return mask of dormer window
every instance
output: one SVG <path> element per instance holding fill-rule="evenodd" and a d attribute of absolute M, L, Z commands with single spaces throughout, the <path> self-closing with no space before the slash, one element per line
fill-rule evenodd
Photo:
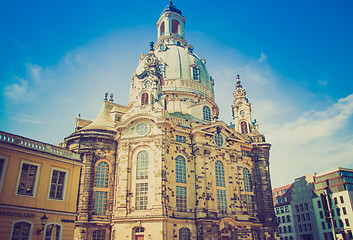
<path fill-rule="evenodd" d="M 192 68 L 192 76 L 193 80 L 200 80 L 200 69 L 197 65 L 193 65 Z"/>
<path fill-rule="evenodd" d="M 148 105 L 149 103 L 149 97 L 148 93 L 142 93 L 141 98 L 141 105 Z"/>

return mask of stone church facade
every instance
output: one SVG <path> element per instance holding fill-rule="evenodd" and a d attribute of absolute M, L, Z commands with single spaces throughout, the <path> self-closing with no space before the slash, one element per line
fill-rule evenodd
<path fill-rule="evenodd" d="M 269 169 L 269 155 L 270 145 L 258 131 L 257 124 L 251 121 L 251 107 L 238 75 L 235 80 L 234 100 L 232 107 L 235 124 L 230 126 L 218 119 L 219 110 L 214 98 L 214 81 L 206 69 L 206 61 L 195 54 L 193 48 L 185 39 L 185 17 L 171 2 L 163 11 L 157 23 L 158 37 L 156 44 L 151 43 L 149 53 L 139 55 L 139 64 L 132 76 L 129 101 L 127 107 L 113 102 L 113 98 L 106 95 L 100 112 L 94 121 L 76 118 L 76 131 L 65 139 L 64 146 L 69 149 L 80 153 L 83 165 L 81 174 L 75 239 L 156 239 L 208 240 L 215 239 L 276 239 L 277 229 L 273 207 Z"/>

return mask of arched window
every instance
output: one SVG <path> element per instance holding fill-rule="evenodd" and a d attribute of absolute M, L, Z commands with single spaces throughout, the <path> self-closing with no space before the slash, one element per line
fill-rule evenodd
<path fill-rule="evenodd" d="M 32 226 L 29 222 L 21 221 L 20 222 L 16 222 L 13 227 L 12 236 L 11 240 L 12 239 L 16 239 L 14 240 L 21 239 L 30 239 L 31 231 L 31 226 Z"/>
<path fill-rule="evenodd" d="M 61 230 L 61 226 L 56 224 L 50 224 L 46 226 L 45 235 L 45 240 L 60 240 Z"/>
<path fill-rule="evenodd" d="M 248 169 L 247 168 L 243 168 L 243 173 L 244 183 L 245 191 L 251 192 L 252 190 L 252 182 L 250 173 Z"/>
<path fill-rule="evenodd" d="M 149 97 L 148 93 L 142 93 L 141 100 L 141 105 L 148 105 L 149 103 Z"/>
<path fill-rule="evenodd" d="M 103 161 L 103 162 L 98 163 L 98 164 L 96 168 L 96 172 L 95 185 L 97 187 L 104 187 L 104 188 L 108 187 L 109 171 L 109 167 L 108 163 L 107 163 Z"/>
<path fill-rule="evenodd" d="M 216 161 L 215 166 L 216 183 L 216 186 L 219 186 L 224 187 L 225 185 L 224 168 L 224 166 L 222 162 L 220 161 Z"/>
<path fill-rule="evenodd" d="M 190 240 L 190 230 L 188 228 L 182 227 L 184 228 L 180 228 L 179 231 L 179 240 Z"/>
<path fill-rule="evenodd" d="M 142 227 L 137 227 L 133 229 L 134 239 L 135 240 L 144 240 L 144 235 L 145 229 Z"/>
<path fill-rule="evenodd" d="M 105 240 L 106 231 L 103 229 L 101 230 L 94 230 L 93 233 L 93 240 Z"/>
<path fill-rule="evenodd" d="M 203 119 L 207 121 L 211 121 L 211 111 L 209 107 L 208 106 L 204 106 L 203 109 Z"/>
<path fill-rule="evenodd" d="M 176 164 L 175 170 L 176 174 L 176 182 L 182 183 L 186 183 L 186 167 L 185 158 L 179 155 L 180 156 L 177 156 L 175 160 Z"/>
<path fill-rule="evenodd" d="M 242 121 L 241 124 L 241 133 L 243 134 L 247 134 L 248 132 L 247 123 L 244 121 Z"/>
<path fill-rule="evenodd" d="M 137 158 L 136 175 L 136 179 L 147 179 L 148 177 L 148 155 L 147 151 L 142 151 L 138 153 Z"/>
<path fill-rule="evenodd" d="M 180 24 L 177 20 L 173 19 L 172 22 L 172 33 L 179 33 L 179 26 Z"/>
<path fill-rule="evenodd" d="M 165 34 L 165 24 L 163 21 L 160 27 L 160 36 L 161 36 Z"/>

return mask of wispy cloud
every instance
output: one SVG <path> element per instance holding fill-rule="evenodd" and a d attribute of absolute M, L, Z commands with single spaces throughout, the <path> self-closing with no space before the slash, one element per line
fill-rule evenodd
<path fill-rule="evenodd" d="M 263 62 L 263 61 L 267 60 L 267 56 L 262 52 L 261 51 L 260 58 L 258 60 L 259 62 Z"/>
<path fill-rule="evenodd" d="M 325 80 L 318 80 L 319 85 L 324 86 L 325 86 L 329 83 Z"/>
<path fill-rule="evenodd" d="M 31 101 L 35 96 L 34 92 L 29 89 L 29 82 L 21 78 L 15 76 L 12 83 L 5 84 L 3 91 L 4 96 L 8 98 L 10 100 L 16 102 L 20 102 Z"/>
<path fill-rule="evenodd" d="M 289 182 L 298 176 L 298 174 L 305 175 L 314 172 L 319 172 L 337 166 L 350 167 L 353 156 L 353 136 L 349 134 L 341 134 L 349 125 L 353 115 L 353 94 L 341 99 L 332 105 L 321 111 L 313 110 L 307 112 L 303 112 L 300 117 L 284 124 L 273 124 L 270 128 L 266 129 L 268 139 L 273 145 L 271 152 L 273 168 L 272 170 L 275 184 L 277 184 L 285 179 Z"/>

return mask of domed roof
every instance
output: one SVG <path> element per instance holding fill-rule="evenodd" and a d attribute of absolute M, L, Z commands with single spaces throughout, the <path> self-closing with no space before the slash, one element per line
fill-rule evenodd
<path fill-rule="evenodd" d="M 169 2 L 169 3 L 165 8 L 162 13 L 162 14 L 167 11 L 170 11 L 175 12 L 181 15 L 182 15 L 182 14 L 181 10 L 178 9 L 174 6 L 172 1 Z"/>
<path fill-rule="evenodd" d="M 193 52 L 191 46 L 185 46 L 173 44 L 167 44 L 161 43 L 154 52 L 155 55 L 160 61 L 162 63 L 160 67 L 162 72 L 164 81 L 173 80 L 184 80 L 190 83 L 200 84 L 204 87 L 192 88 L 180 85 L 176 90 L 174 84 L 173 86 L 166 84 L 162 86 L 162 90 L 165 91 L 175 90 L 182 91 L 189 91 L 203 95 L 213 98 L 213 93 L 214 91 L 212 81 L 204 62 Z M 145 58 L 149 58 L 147 54 L 140 62 L 136 70 L 136 75 L 143 73 L 145 64 Z M 198 79 L 194 79 L 194 68 L 196 68 L 198 72 Z"/>

